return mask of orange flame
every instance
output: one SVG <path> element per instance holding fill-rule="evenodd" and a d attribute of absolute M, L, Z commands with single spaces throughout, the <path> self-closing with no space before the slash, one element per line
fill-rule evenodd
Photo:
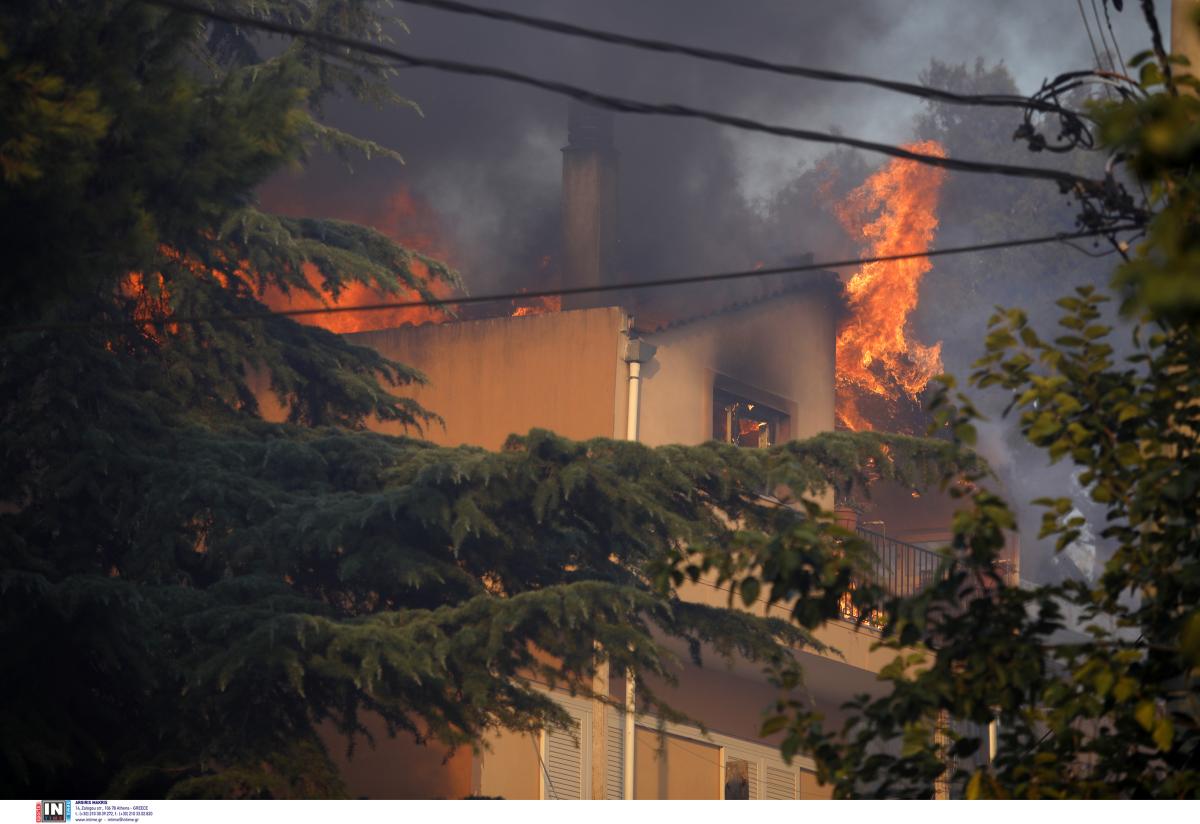
<path fill-rule="evenodd" d="M 136 271 L 127 273 L 118 284 L 118 289 L 123 296 L 134 301 L 133 319 L 144 325 L 141 330 L 149 338 L 161 343 L 161 338 L 155 324 L 171 315 L 170 298 L 161 272 L 153 272 L 148 275 Z M 176 331 L 173 325 L 169 325 L 169 331 Z M 110 340 L 108 347 L 113 348 Z"/>
<path fill-rule="evenodd" d="M 443 261 L 451 259 L 440 240 L 436 216 L 427 205 L 401 187 L 391 197 L 382 211 L 373 213 L 360 209 L 352 209 L 337 217 L 371 227 L 410 249 Z M 294 290 L 289 294 L 271 286 L 265 290 L 261 300 L 274 311 L 415 301 L 422 297 L 414 291 L 389 294 L 362 283 L 347 283 L 335 296 L 325 289 L 319 270 L 311 264 L 305 264 L 302 271 L 309 283 L 320 295 Z M 448 317 L 444 311 L 433 307 L 408 307 L 366 311 L 296 316 L 298 322 L 321 327 L 337 333 L 349 333 L 444 321 Z M 443 282 L 430 279 L 428 267 L 420 260 L 412 260 L 409 268 L 439 298 L 451 297 L 451 288 Z"/>
<path fill-rule="evenodd" d="M 161 271 L 144 272 L 130 271 L 118 282 L 118 291 L 125 297 L 134 301 L 133 319 L 143 324 L 143 333 L 149 338 L 162 343 L 161 329 L 172 335 L 179 333 L 179 325 L 174 323 L 161 324 L 173 314 L 170 290 Z M 213 277 L 225 288 L 229 283 L 229 275 L 216 268 L 212 268 L 166 244 L 160 244 L 157 249 L 160 255 L 170 261 L 186 268 L 199 277 Z M 235 275 L 245 277 L 245 273 L 240 267 L 233 270 Z"/>
<path fill-rule="evenodd" d="M 520 299 L 523 305 L 517 306 L 510 316 L 514 317 L 520 317 L 553 313 L 562 311 L 562 298 L 558 295 L 551 295 L 524 299 Z"/>
<path fill-rule="evenodd" d="M 323 288 L 323 277 L 314 265 L 305 263 L 302 270 L 310 285 L 320 291 L 320 295 L 293 290 L 289 295 L 274 287 L 264 289 L 263 302 L 274 311 L 331 307 L 347 307 L 385 303 L 398 303 L 423 300 L 422 296 L 413 290 L 390 294 L 358 281 L 344 285 L 335 297 Z M 398 307 L 357 312 L 351 311 L 328 314 L 299 315 L 292 318 L 301 323 L 318 326 L 339 334 L 394 328 L 407 324 L 416 325 L 447 320 L 447 314 L 437 307 Z M 439 298 L 450 297 L 451 289 L 441 281 L 429 281 L 427 266 L 419 260 L 413 260 L 409 267 L 419 279 L 425 281 L 432 292 Z"/>
<path fill-rule="evenodd" d="M 513 317 L 520 317 L 553 313 L 562 311 L 562 295 L 551 295 L 538 297 L 518 299 L 514 301 L 515 308 L 511 315 Z M 552 262 L 551 255 L 543 255 L 539 262 L 538 268 L 543 280 Z"/>
<path fill-rule="evenodd" d="M 745 418 L 739 419 L 739 436 L 745 436 L 755 434 L 768 425 L 767 421 L 756 421 Z"/>
<path fill-rule="evenodd" d="M 890 399 L 906 397 L 914 401 L 932 377 L 941 372 L 941 342 L 928 346 L 908 338 L 907 319 L 917 303 L 920 278 L 933 266 L 927 257 L 864 264 L 846 284 L 852 318 L 839 331 L 837 342 L 838 417 L 851 429 L 872 428 L 860 409 L 859 398 L 872 395 Z M 838 218 L 849 233 L 866 241 L 861 253 L 865 257 L 901 254 L 928 247 L 938 225 L 936 210 L 944 169 L 898 159 L 890 162 L 851 193 L 834 209 Z M 945 149 L 935 141 L 925 141 L 905 146 L 912 151 L 944 157 Z"/>

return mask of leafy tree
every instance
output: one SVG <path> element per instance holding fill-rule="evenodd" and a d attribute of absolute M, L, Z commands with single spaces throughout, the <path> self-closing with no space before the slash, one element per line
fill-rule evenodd
<path fill-rule="evenodd" d="M 1111 267 L 1105 259 L 1092 260 L 1082 254 L 1064 255 L 1064 247 L 1054 244 L 937 259 L 922 283 L 922 295 L 913 320 L 921 340 L 944 340 L 943 355 L 948 372 L 964 374 L 982 350 L 978 329 L 986 308 L 1008 300 L 1013 293 L 1022 294 L 1035 320 L 1053 322 L 1052 301 L 1077 285 L 1102 285 Z M 1011 178 L 983 178 L 973 175 L 948 175 L 939 198 L 939 244 L 965 245 L 987 239 L 1030 237 L 1075 229 L 1076 210 L 1068 197 L 1056 197 L 1046 182 Z M 1093 179 L 1104 176 L 1104 159 L 1089 151 L 1065 154 L 1031 153 L 1023 142 L 1014 139 L 1014 109 L 977 107 L 930 102 L 914 121 L 914 138 L 939 141 L 951 157 L 989 158 L 1001 162 L 1062 168 Z M 1020 94 L 1006 64 L 948 64 L 933 60 L 919 78 L 923 84 L 964 94 Z M 1077 245 L 1094 253 L 1104 252 L 1095 242 L 1077 241 Z M 1072 106 L 1083 105 L 1083 89 L 1067 99 Z"/>
<path fill-rule="evenodd" d="M 946 483 L 963 501 L 937 582 L 916 596 L 880 602 L 887 620 L 879 645 L 896 651 L 895 662 L 881 673 L 889 688 L 882 697 L 861 696 L 850 702 L 845 727 L 833 731 L 801 700 L 785 696 L 763 729 L 785 731 L 784 755 L 809 752 L 838 796 L 930 797 L 939 783 L 966 797 L 1076 798 L 1141 797 L 1195 798 L 1200 789 L 1200 542 L 1196 505 L 1200 491 L 1200 388 L 1195 368 L 1200 349 L 1197 279 L 1197 140 L 1200 118 L 1200 81 L 1180 71 L 1185 62 L 1167 58 L 1159 48 L 1136 57 L 1142 95 L 1093 105 L 1104 147 L 1126 154 L 1131 170 L 1146 188 L 1153 212 L 1145 238 L 1116 269 L 1114 281 L 1125 315 L 1135 323 L 1131 355 L 1120 357 L 1102 309 L 1108 296 L 1088 285 L 1059 300 L 1059 332 L 1047 338 L 1019 308 L 996 311 L 971 386 L 1005 392 L 1025 438 L 1052 458 L 1073 463 L 1091 499 L 1105 514 L 1102 535 L 1117 546 L 1096 583 L 1077 581 L 1026 588 L 1008 586 L 994 571 L 1005 530 L 1015 527 L 1014 516 L 982 470 L 946 476 Z M 785 546 L 719 559 L 723 577 L 745 587 L 768 585 L 772 600 L 791 598 L 803 576 L 796 568 L 806 549 Z M 933 403 L 938 421 L 962 447 L 973 443 L 980 413 L 948 376 Z M 1084 524 L 1065 497 L 1038 500 L 1044 511 L 1042 531 L 1061 550 L 1075 540 Z M 998 722 L 998 754 L 993 761 L 984 757 L 986 724 Z M 796 676 L 785 668 L 777 673 L 783 687 L 795 686 Z"/>
<path fill-rule="evenodd" d="M 126 0 L 32 0 L 0 9 L 0 229 L 9 273 L 0 286 L 0 633 L 10 673 L 0 684 L 1 788 L 14 795 L 320 796 L 343 792 L 314 726 L 328 720 L 344 733 L 364 732 L 362 713 L 382 715 L 390 731 L 472 746 L 491 728 L 528 729 L 564 719 L 532 682 L 549 680 L 586 694 L 599 659 L 646 674 L 667 674 L 669 658 L 650 630 L 784 667 L 790 646 L 811 642 L 801 627 L 681 602 L 651 585 L 654 564 L 679 547 L 800 539 L 812 525 L 759 494 L 768 484 L 802 491 L 859 483 L 869 460 L 913 480 L 958 457 L 949 443 L 835 435 L 757 453 L 716 444 L 656 449 L 602 440 L 574 444 L 541 431 L 513 439 L 502 452 L 451 448 L 366 431 L 369 419 L 400 421 L 417 432 L 436 417 L 402 394 L 421 375 L 326 331 L 274 316 L 227 323 L 221 315 L 263 312 L 258 297 L 269 287 L 335 294 L 349 282 L 431 297 L 431 284 L 416 274 L 418 258 L 433 279 L 457 286 L 455 273 L 367 229 L 336 221 L 287 219 L 258 210 L 252 192 L 267 176 L 319 144 L 379 156 L 393 153 L 322 123 L 320 103 L 332 95 L 395 104 L 388 67 L 350 54 L 251 37 L 249 32 Z M 363 38 L 384 39 L 384 23 L 368 0 L 229 0 L 236 11 Z M 829 542 L 814 554 L 803 610 L 814 621 L 833 614 L 861 559 Z M 263 422 L 247 377 L 264 373 L 289 414 L 285 424 Z M 323 283 L 311 286 L 304 267 L 316 267 Z"/>
<path fill-rule="evenodd" d="M 1074 241 L 1070 250 L 1058 243 L 935 259 L 922 284 L 921 298 L 913 315 L 914 330 L 921 341 L 942 341 L 943 367 L 948 374 L 969 374 L 973 361 L 985 352 L 981 334 L 992 308 L 1019 295 L 1032 325 L 1045 326 L 1057 322 L 1056 299 L 1078 286 L 1103 286 L 1110 278 L 1114 251 L 1101 239 Z M 1077 484 L 1075 467 L 1064 462 L 1052 466 L 1036 446 L 1026 441 L 1013 421 L 995 420 L 1008 401 L 1002 391 L 976 389 L 970 393 L 982 412 L 991 418 L 981 436 L 981 447 L 987 451 L 1001 489 L 1020 490 L 1022 498 L 1012 501 L 1022 549 L 1021 575 L 1036 582 L 1091 575 L 1112 549 L 1109 542 L 1090 535 L 1069 553 L 1056 553 L 1050 540 L 1037 538 L 1042 514 L 1029 500 L 1041 494 L 1058 494 L 1065 489 L 1078 490 L 1072 497 L 1075 508 L 1093 523 L 1103 520 L 1103 513 Z M 972 175 L 949 175 L 939 198 L 939 244 L 964 245 L 986 239 L 1033 237 L 1056 231 L 1075 231 L 1078 212 L 1071 198 L 1057 195 L 1045 182 L 1007 178 L 982 180 Z M 915 137 L 939 141 L 953 157 L 989 157 L 1004 162 L 1063 168 L 1095 180 L 1104 176 L 1104 159 L 1099 152 L 1032 153 L 1017 139 L 1013 109 L 967 107 L 931 101 L 915 121 Z M 950 65 L 934 60 L 921 76 L 922 83 L 964 94 L 1018 94 L 1016 83 L 1005 64 Z M 1086 106 L 1088 87 L 1066 94 L 1065 101 L 1074 108 Z M 1104 317 L 1124 331 L 1129 327 L 1109 306 Z M 1124 353 L 1127 348 L 1117 339 L 1116 348 Z"/>

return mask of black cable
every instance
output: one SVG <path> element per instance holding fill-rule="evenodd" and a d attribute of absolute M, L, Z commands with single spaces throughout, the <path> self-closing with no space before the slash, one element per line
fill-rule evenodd
<path fill-rule="evenodd" d="M 410 300 L 348 306 L 339 306 L 203 316 L 172 316 L 156 319 L 133 319 L 10 325 L 0 328 L 0 333 L 44 332 L 104 328 L 135 327 L 262 320 L 280 317 L 296 317 L 415 308 L 427 308 L 556 297 L 736 280 L 772 275 L 825 270 L 925 257 L 935 257 L 1029 246 L 1099 236 L 1142 228 L 1131 225 L 1089 230 L 898 254 L 866 257 L 709 274 L 609 284 L 458 297 L 441 300 Z"/>
<path fill-rule="evenodd" d="M 1089 42 L 1095 58 L 1097 68 L 1101 71 L 1105 70 L 1099 51 L 1093 38 L 1084 7 L 1081 0 L 1077 0 L 1077 5 L 1083 21 Z"/>
<path fill-rule="evenodd" d="M 1100 37 L 1103 50 L 1107 65 L 1107 70 L 1115 74 L 1118 73 L 1113 62 L 1113 52 L 1108 42 L 1108 39 L 1104 31 L 1099 11 L 1097 4 L 1097 0 L 1090 0 L 1097 31 Z M 1100 69 L 1105 70 L 1104 65 Z"/>
<path fill-rule="evenodd" d="M 1109 13 L 1109 0 L 1102 0 L 1104 7 L 1104 13 L 1105 19 L 1117 58 L 1121 65 L 1120 73 L 1123 75 L 1128 71 L 1128 67 L 1122 55 L 1111 23 L 1111 19 Z"/>
<path fill-rule="evenodd" d="M 533 744 L 535 753 L 542 768 L 545 777 L 546 785 L 552 799 L 557 800 L 559 797 L 552 784 L 550 774 L 541 753 L 541 748 L 538 740 L 534 739 L 533 733 L 530 735 Z"/>
<path fill-rule="evenodd" d="M 941 89 L 875 77 L 775 62 L 751 56 L 590 28 L 566 22 L 499 9 L 481 7 L 456 0 L 400 0 L 408 4 L 426 7 L 445 12 L 511 23 L 554 33 L 653 52 L 682 55 L 706 61 L 748 69 L 828 82 L 865 85 L 935 101 L 954 104 L 1027 108 L 1050 112 L 1063 112 L 1063 108 L 1048 101 L 1034 101 L 1018 95 L 964 95 Z M 1083 113 L 1071 112 L 1079 116 Z"/>
<path fill-rule="evenodd" d="M 1107 257 L 1122 251 L 1119 247 L 1101 253 L 1093 252 L 1081 246 L 1075 244 L 1068 240 L 1063 240 L 1066 245 L 1084 255 L 1094 258 L 1100 258 Z"/>
<path fill-rule="evenodd" d="M 235 13 L 210 9 L 179 0 L 140 0 L 145 3 L 243 26 L 311 40 L 394 60 L 407 66 L 428 68 L 462 75 L 490 77 L 555 93 L 601 108 L 623 113 L 662 116 L 702 120 L 739 129 L 818 143 L 842 145 L 957 171 L 1003 175 L 1018 178 L 1048 180 L 1058 183 L 1063 190 L 1077 189 L 1100 191 L 1105 184 L 1061 170 L 963 160 L 924 154 L 885 144 L 838 135 L 763 123 L 746 118 L 677 104 L 655 104 L 607 95 L 572 85 L 496 67 L 428 57 L 419 57 L 363 40 L 296 27 L 276 21 L 259 19 Z"/>

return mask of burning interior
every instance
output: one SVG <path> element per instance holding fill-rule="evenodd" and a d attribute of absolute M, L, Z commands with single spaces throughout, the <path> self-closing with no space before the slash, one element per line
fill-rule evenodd
<path fill-rule="evenodd" d="M 764 404 L 751 401 L 720 389 L 715 389 L 713 400 L 714 417 L 713 439 L 740 446 L 761 448 L 774 445 L 780 441 L 780 432 L 786 430 L 787 415 Z"/>

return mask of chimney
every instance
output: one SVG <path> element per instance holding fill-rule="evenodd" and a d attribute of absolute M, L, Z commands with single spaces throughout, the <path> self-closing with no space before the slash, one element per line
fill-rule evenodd
<path fill-rule="evenodd" d="M 563 150 L 562 203 L 563 234 L 562 239 L 562 274 L 564 287 L 594 286 L 610 282 L 615 257 L 616 241 L 617 154 L 613 140 L 613 117 L 610 112 L 572 101 L 568 109 L 568 144 Z M 571 309 L 610 305 L 617 301 L 612 292 L 564 296 L 563 309 Z"/>

